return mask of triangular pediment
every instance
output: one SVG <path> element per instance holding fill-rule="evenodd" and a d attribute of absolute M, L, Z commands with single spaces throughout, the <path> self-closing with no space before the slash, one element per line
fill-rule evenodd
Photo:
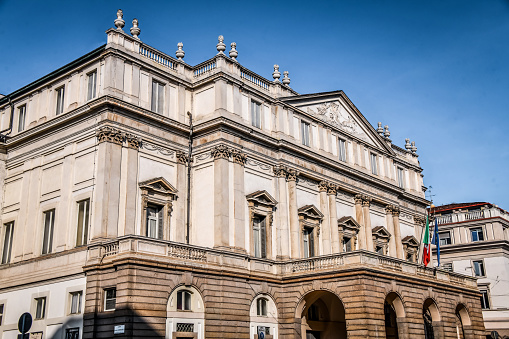
<path fill-rule="evenodd" d="M 384 226 L 377 226 L 373 228 L 372 231 L 373 236 L 377 237 L 378 238 L 387 238 L 387 239 L 391 237 L 391 235 L 388 231 Z"/>
<path fill-rule="evenodd" d="M 337 220 L 338 224 L 338 225 L 342 225 L 345 226 L 350 229 L 355 229 L 359 230 L 361 226 L 360 225 L 360 224 L 356 222 L 354 218 L 350 216 L 346 216 L 342 217 Z"/>
<path fill-rule="evenodd" d="M 388 145 L 384 138 L 379 135 L 374 128 L 361 113 L 350 100 L 343 91 L 336 91 L 332 92 L 309 94 L 280 98 L 284 102 L 322 121 L 338 131 L 362 140 L 367 143 L 388 153 L 393 154 L 395 153 Z"/>
<path fill-rule="evenodd" d="M 413 236 L 406 236 L 406 237 L 402 239 L 402 244 L 412 247 L 419 247 L 419 243 L 415 237 Z"/>
<path fill-rule="evenodd" d="M 267 191 L 263 190 L 259 190 L 259 191 L 254 192 L 246 196 L 246 200 L 257 203 L 258 204 L 273 207 L 277 206 L 277 202 Z"/>
<path fill-rule="evenodd" d="M 305 216 L 312 219 L 321 219 L 325 216 L 313 205 L 306 205 L 298 209 L 298 214 L 301 215 Z"/>
<path fill-rule="evenodd" d="M 159 178 L 155 178 L 141 182 L 139 183 L 139 187 L 148 189 L 160 192 L 166 194 L 175 194 L 178 192 L 167 180 L 162 177 L 157 177 Z"/>

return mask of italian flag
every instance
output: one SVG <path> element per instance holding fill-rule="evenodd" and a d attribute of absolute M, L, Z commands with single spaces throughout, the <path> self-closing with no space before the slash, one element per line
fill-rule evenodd
<path fill-rule="evenodd" d="M 424 233 L 423 242 L 424 247 L 423 250 L 423 263 L 426 267 L 430 261 L 430 254 L 431 256 L 430 250 L 431 252 L 430 240 L 429 221 L 428 216 L 426 216 L 426 225 Z"/>

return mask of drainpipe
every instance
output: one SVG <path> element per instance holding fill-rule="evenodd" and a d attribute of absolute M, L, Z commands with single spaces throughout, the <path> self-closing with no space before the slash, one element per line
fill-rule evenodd
<path fill-rule="evenodd" d="M 11 98 L 9 95 L 9 104 L 11 108 L 10 120 L 9 124 L 9 128 L 8 128 L 4 130 L 0 131 L 0 141 L 5 143 L 6 141 L 6 136 L 11 133 L 12 129 L 13 122 L 14 106 L 14 105 L 11 100 Z M 2 134 L 7 131 L 10 131 L 4 135 Z"/>
<path fill-rule="evenodd" d="M 187 210 L 186 231 L 186 243 L 190 245 L 190 219 L 191 185 L 191 165 L 192 159 L 193 127 L 192 114 L 188 110 L 187 115 L 189 116 L 190 126 L 188 154 L 187 169 L 188 169 L 187 178 Z"/>

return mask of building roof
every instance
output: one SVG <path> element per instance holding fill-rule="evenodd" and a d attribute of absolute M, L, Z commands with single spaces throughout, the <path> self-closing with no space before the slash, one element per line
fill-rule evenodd
<path fill-rule="evenodd" d="M 442 212 L 452 210 L 468 208 L 488 205 L 490 207 L 494 206 L 493 205 L 493 204 L 486 202 L 469 202 L 465 203 L 454 203 L 438 206 L 437 206 L 432 210 L 435 212 Z"/>

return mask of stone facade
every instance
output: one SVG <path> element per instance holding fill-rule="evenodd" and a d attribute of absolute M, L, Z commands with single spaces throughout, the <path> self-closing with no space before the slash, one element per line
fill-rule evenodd
<path fill-rule="evenodd" d="M 411 338 L 425 335 L 437 338 L 480 338 L 484 331 L 475 278 L 439 270 L 427 269 L 416 263 L 426 204 L 420 165 L 414 142 L 400 148 L 392 143 L 388 126 L 373 128 L 343 91 L 300 95 L 290 87 L 289 73 L 274 65 L 273 82 L 254 73 L 238 63 L 242 50 L 233 42 L 227 57 L 224 38 L 219 36 L 216 56 L 193 67 L 184 62 L 184 44 L 178 43 L 177 60 L 141 42 L 139 21 L 135 19 L 129 35 L 124 32 L 123 12 L 119 10 L 114 28 L 107 30 L 107 44 L 35 82 L 0 99 L 1 156 L 0 170 L 2 190 L 0 290 L 1 338 L 15 338 L 18 315 L 25 311 L 39 312 L 33 328 L 50 338 L 257 338 L 262 330 L 267 338 Z M 26 293 L 22 303 L 13 291 L 37 290 L 37 294 Z"/>

